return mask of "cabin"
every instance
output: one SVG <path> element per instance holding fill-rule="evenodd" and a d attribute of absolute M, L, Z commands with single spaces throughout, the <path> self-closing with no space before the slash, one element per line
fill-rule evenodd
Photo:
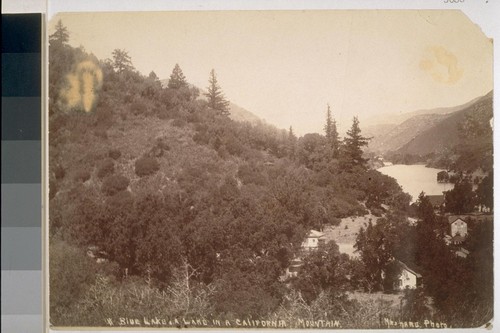
<path fill-rule="evenodd" d="M 302 266 L 302 262 L 301 259 L 297 258 L 293 260 L 292 260 L 289 267 L 287 267 L 285 274 L 285 276 L 281 279 L 284 280 L 297 276 L 301 266 Z"/>
<path fill-rule="evenodd" d="M 300 268 L 303 264 L 301 257 L 307 254 L 307 252 L 317 249 L 319 246 L 325 242 L 324 237 L 324 233 L 314 230 L 310 230 L 306 238 L 301 245 L 301 250 L 298 257 L 297 257 L 290 262 L 290 266 L 286 268 L 285 274 L 280 277 L 281 281 L 285 281 L 290 278 L 297 276 Z"/>
<path fill-rule="evenodd" d="M 401 271 L 397 279 L 396 280 L 394 288 L 395 290 L 414 289 L 420 286 L 422 282 L 422 276 L 415 270 L 410 268 L 405 264 L 403 262 L 397 261 L 397 263 Z"/>
<path fill-rule="evenodd" d="M 301 245 L 302 249 L 307 251 L 317 249 L 320 244 L 324 243 L 324 233 L 315 230 L 311 230 L 308 235 L 307 237 Z"/>
<path fill-rule="evenodd" d="M 451 216 L 447 219 L 450 225 L 450 235 L 453 237 L 458 235 L 464 238 L 467 234 L 467 224 L 462 217 L 458 216 Z"/>

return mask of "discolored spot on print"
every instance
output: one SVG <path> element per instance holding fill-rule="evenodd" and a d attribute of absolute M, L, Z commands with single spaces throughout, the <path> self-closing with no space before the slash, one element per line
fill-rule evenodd
<path fill-rule="evenodd" d="M 419 64 L 419 68 L 429 74 L 434 81 L 447 84 L 455 84 L 463 77 L 463 68 L 460 67 L 457 57 L 452 52 L 441 46 L 433 46 L 427 48 Z"/>
<path fill-rule="evenodd" d="M 66 76 L 67 86 L 63 89 L 62 94 L 66 102 L 65 108 L 68 110 L 73 109 L 79 109 L 88 112 L 92 111 L 94 105 L 97 99 L 97 94 L 101 87 L 102 86 L 103 76 L 102 72 L 98 65 L 88 59 L 79 63 L 71 73 Z"/>

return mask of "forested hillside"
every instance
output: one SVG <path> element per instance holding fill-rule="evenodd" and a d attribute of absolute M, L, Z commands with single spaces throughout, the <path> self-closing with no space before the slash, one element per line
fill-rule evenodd
<path fill-rule="evenodd" d="M 394 127 L 390 130 L 373 138 L 369 145 L 369 150 L 372 151 L 382 153 L 396 151 L 420 134 L 441 121 L 448 116 L 445 115 L 433 114 L 426 114 L 422 115 L 418 115 L 411 118 Z"/>
<path fill-rule="evenodd" d="M 299 317 L 315 323 L 322 320 L 340 320 L 344 328 L 379 327 L 382 303 L 358 301 L 350 296 L 355 292 L 387 291 L 381 277 L 395 256 L 408 259 L 416 252 L 423 258 L 439 258 L 444 254 L 432 248 L 405 248 L 409 237 L 436 237 L 426 229 L 424 234 L 408 223 L 409 196 L 403 192 L 395 180 L 369 168 L 363 150 L 368 140 L 362 134 L 358 120 L 354 117 L 351 129 L 341 138 L 330 108 L 326 107 L 325 134 L 311 133 L 298 138 L 291 128 L 283 131 L 262 123 L 237 122 L 230 119 L 230 103 L 218 83 L 215 71 L 207 74 L 207 93 L 203 96 L 188 81 L 179 65 L 175 66 L 165 88 L 153 71 L 146 77 L 134 69 L 133 62 L 126 51 L 117 48 L 108 60 L 100 60 L 82 49 L 68 46 L 70 34 L 60 21 L 50 39 L 49 62 L 49 150 L 50 322 L 56 326 L 136 326 L 135 322 L 121 322 L 118 318 L 166 318 L 170 320 L 234 320 L 241 318 L 264 320 L 284 320 L 292 326 Z M 369 224 L 356 242 L 361 260 L 342 254 L 334 241 L 307 256 L 297 278 L 284 280 L 283 276 L 291 261 L 299 255 L 302 241 L 310 230 L 338 224 L 341 218 L 364 215 L 369 211 L 380 217 L 379 223 Z M 404 315 L 407 321 L 428 318 L 433 314 L 426 306 L 426 299 L 408 291 L 401 308 L 383 307 L 385 316 Z M 480 323 L 488 313 L 465 321 L 453 312 L 457 295 L 443 294 L 439 284 L 431 283 L 437 304 L 450 312 L 440 312 L 437 319 L 468 326 Z M 434 278 L 436 264 L 422 259 L 414 263 L 426 266 L 426 278 Z M 475 300 L 474 309 L 486 307 L 472 292 L 465 300 Z M 460 273 L 466 266 L 450 265 L 449 274 Z M 463 286 L 459 279 L 449 282 L 457 288 Z M 152 326 L 169 326 L 168 322 L 158 321 Z M 473 292 L 481 288 L 480 281 L 475 281 Z"/>
<path fill-rule="evenodd" d="M 424 162 L 431 166 L 442 168 L 459 172 L 472 172 L 480 167 L 485 173 L 491 170 L 493 163 L 493 133 L 491 123 L 493 115 L 493 100 L 492 91 L 486 95 L 467 104 L 461 109 L 450 114 L 442 115 L 426 115 L 430 121 L 423 123 L 417 118 L 425 116 L 417 116 L 398 126 L 390 132 L 400 132 L 406 140 L 399 140 L 397 145 L 389 145 L 398 137 L 390 134 L 385 138 L 375 140 L 375 146 L 381 147 L 385 144 L 386 148 L 392 147 L 386 155 L 392 162 L 409 164 L 419 162 Z M 405 124 L 413 120 L 419 125 L 413 125 L 411 129 L 405 129 Z"/>

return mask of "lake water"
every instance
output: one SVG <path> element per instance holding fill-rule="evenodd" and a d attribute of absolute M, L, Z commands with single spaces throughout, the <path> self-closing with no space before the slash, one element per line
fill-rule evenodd
<path fill-rule="evenodd" d="M 437 183 L 437 173 L 443 170 L 442 169 L 428 168 L 423 165 L 402 165 L 398 164 L 396 165 L 385 166 L 378 169 L 377 170 L 383 174 L 387 175 L 396 179 L 398 183 L 402 186 L 404 192 L 409 193 L 412 197 L 412 202 L 416 201 L 419 195 L 422 191 L 429 195 L 440 195 L 443 191 L 447 191 L 453 189 L 454 184 L 444 183 Z"/>

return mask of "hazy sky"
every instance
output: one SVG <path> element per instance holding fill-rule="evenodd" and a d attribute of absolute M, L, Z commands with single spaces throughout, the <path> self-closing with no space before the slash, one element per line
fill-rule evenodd
<path fill-rule="evenodd" d="M 214 68 L 223 91 L 228 99 L 280 128 L 293 127 L 297 133 L 322 132 L 327 102 L 331 105 L 334 116 L 343 127 L 348 126 L 353 115 L 359 115 L 363 127 L 363 119 L 379 114 L 407 112 L 425 108 L 460 105 L 493 89 L 493 45 L 477 26 L 459 11 L 393 11 L 372 10 L 368 11 L 256 11 L 129 13 L 93 13 L 59 14 L 52 19 L 48 29 L 51 34 L 56 21 L 61 18 L 70 33 L 70 44 L 83 47 L 101 59 L 110 58 L 113 49 L 120 48 L 128 51 L 136 68 L 146 76 L 152 69 L 161 79 L 168 78 L 175 64 L 179 63 L 188 81 L 202 88 L 206 88 L 209 71 Z M 381 118 L 380 122 L 391 122 Z"/>

